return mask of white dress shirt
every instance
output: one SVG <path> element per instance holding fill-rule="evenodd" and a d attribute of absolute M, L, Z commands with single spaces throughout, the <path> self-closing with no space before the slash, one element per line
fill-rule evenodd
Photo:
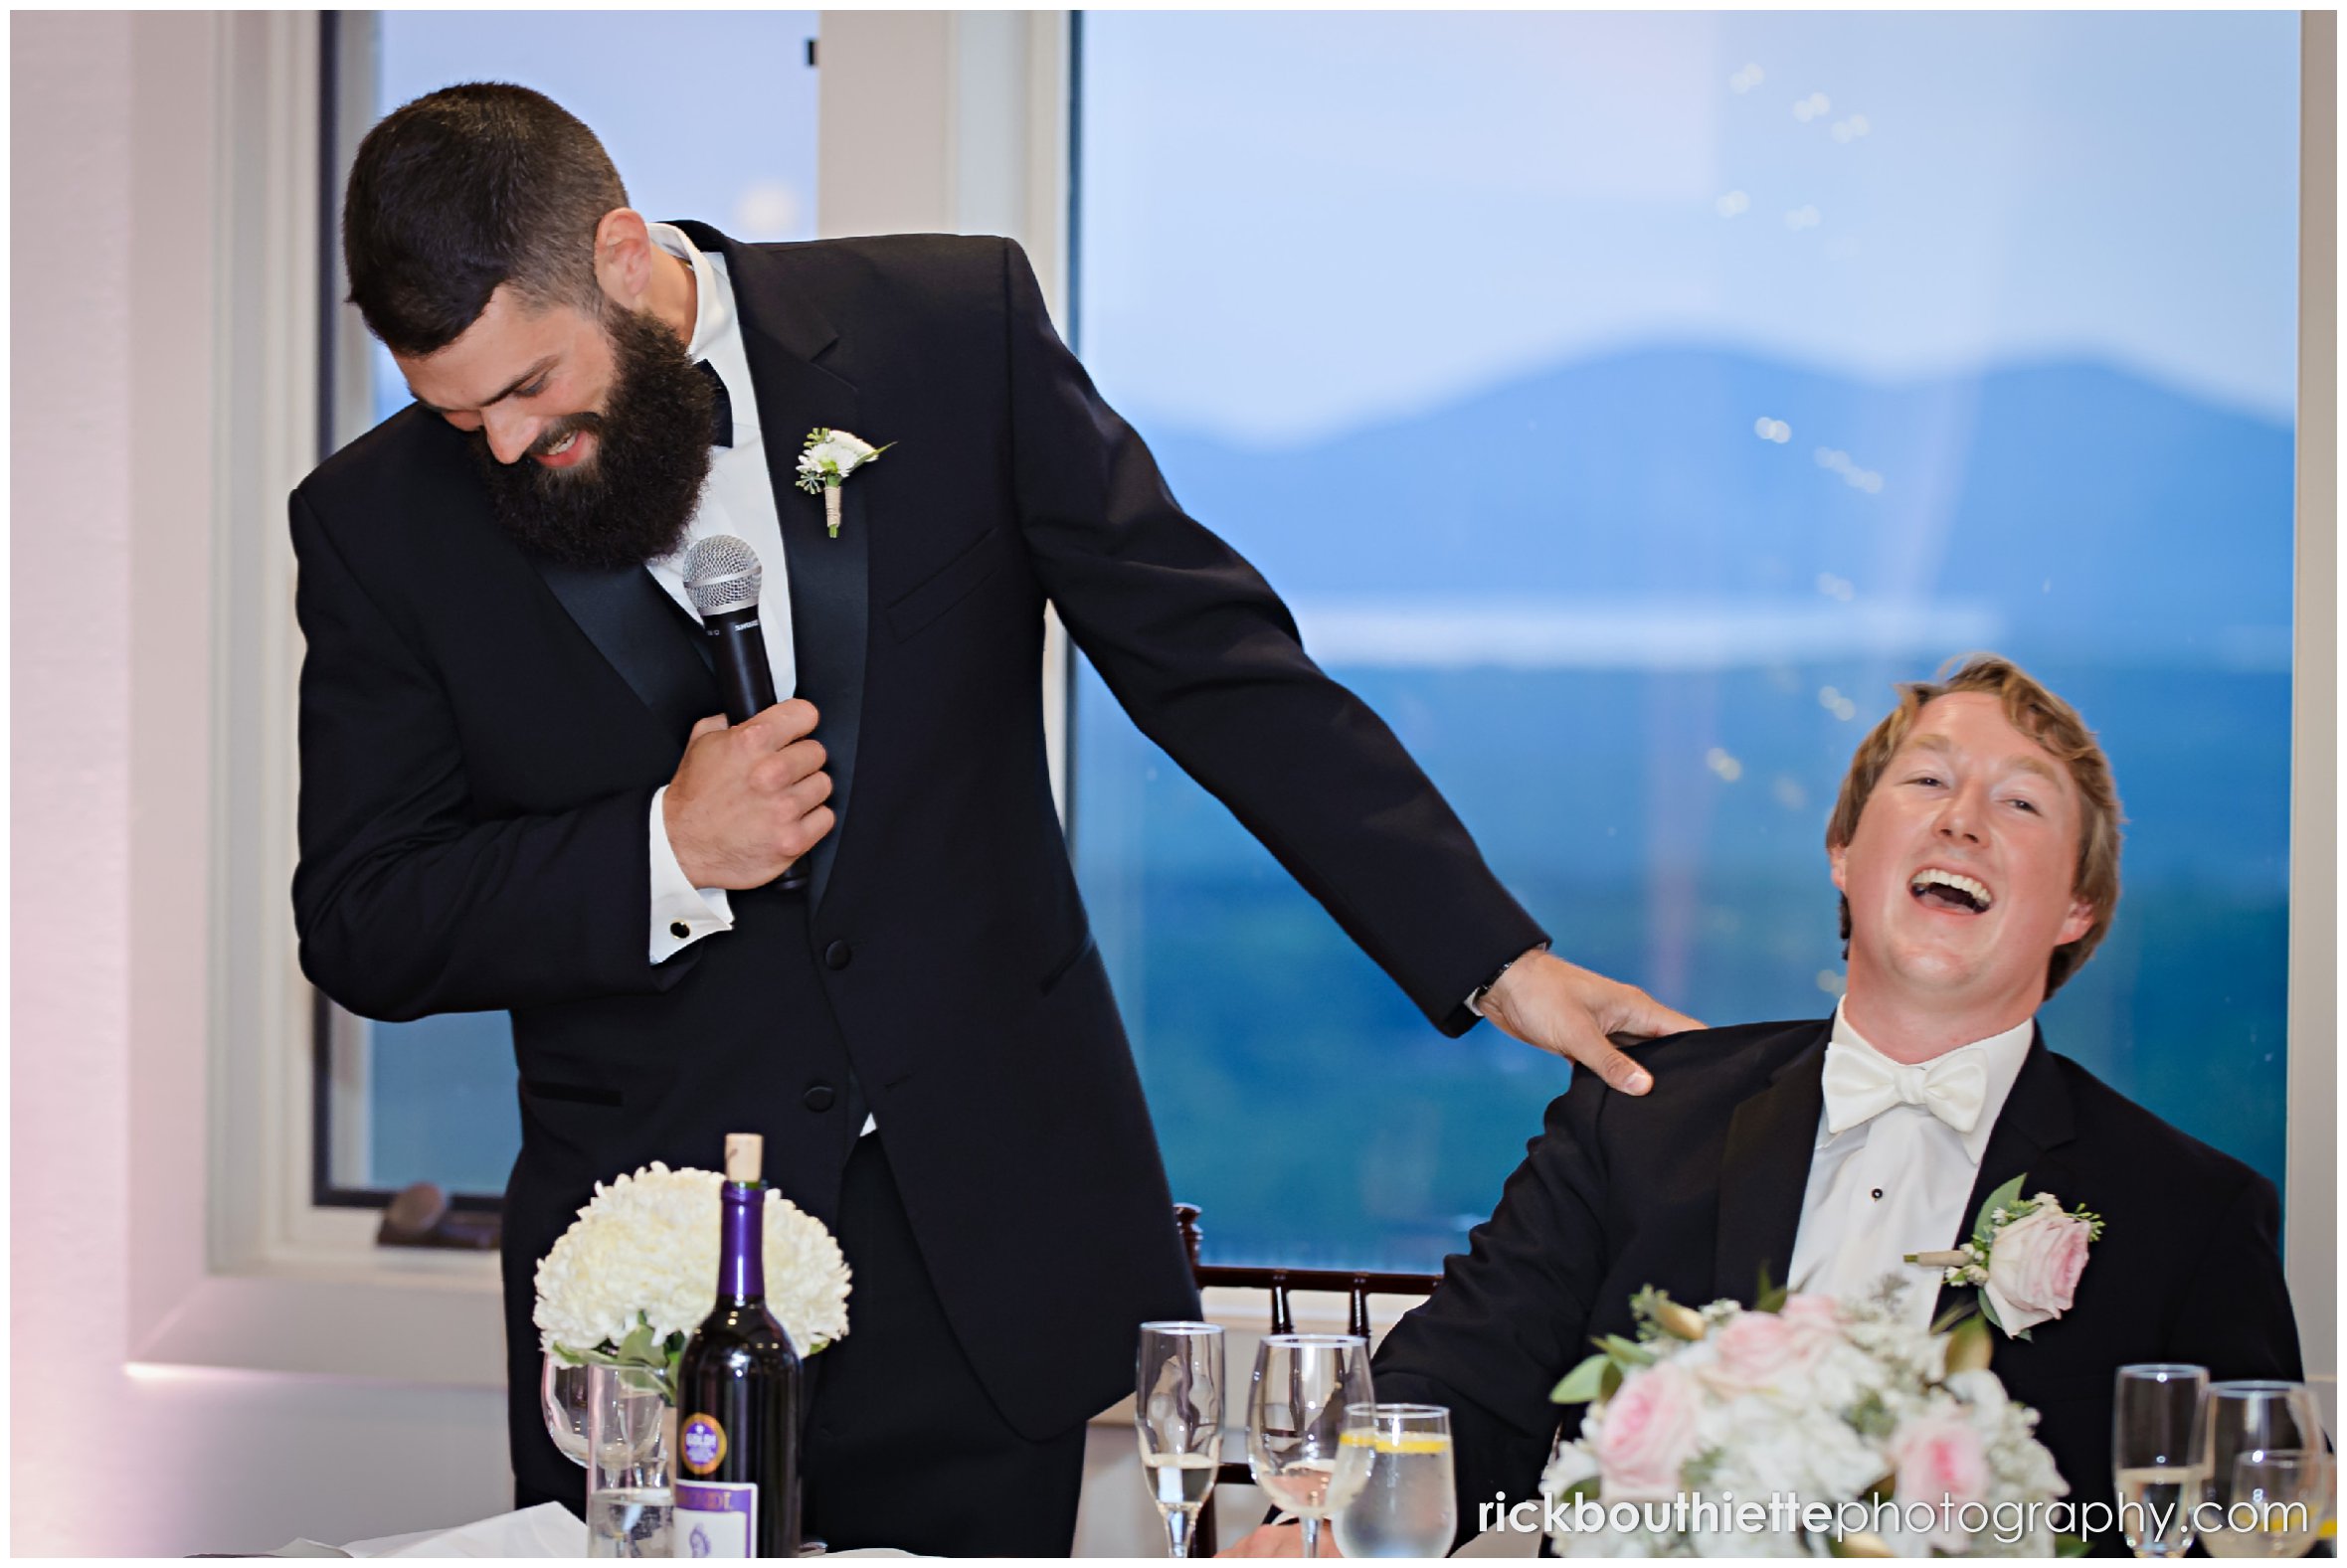
<path fill-rule="evenodd" d="M 696 314 L 687 356 L 711 365 L 726 388 L 731 411 L 732 446 L 712 448 L 711 470 L 685 538 L 673 553 L 646 565 L 654 580 L 698 621 L 684 583 L 682 567 L 691 547 L 704 537 L 729 534 L 751 545 L 761 564 L 760 617 L 776 693 L 787 698 L 796 692 L 796 673 L 786 557 L 752 382 L 725 259 L 702 253 L 675 226 L 648 224 L 650 237 L 662 250 L 691 263 L 695 274 Z M 664 826 L 664 785 L 653 794 L 649 810 L 650 959 L 656 964 L 707 936 L 732 929 L 733 922 L 725 890 L 695 888 L 680 867 Z M 877 1120 L 868 1113 L 857 1135 L 873 1132 Z"/>
<path fill-rule="evenodd" d="M 733 535 L 753 547 L 764 570 L 759 605 L 775 692 L 786 698 L 794 693 L 796 680 L 787 570 L 776 499 L 767 467 L 759 416 L 732 290 L 722 256 L 703 255 L 675 226 L 649 224 L 652 242 L 692 265 L 696 284 L 696 316 L 687 356 L 710 364 L 725 385 L 731 405 L 733 445 L 713 448 L 711 470 L 685 538 L 675 552 L 646 566 L 656 582 L 697 620 L 681 575 L 690 548 L 705 536 Z M 732 928 L 731 910 L 723 889 L 695 889 L 680 867 L 664 828 L 664 785 L 650 802 L 650 900 L 649 958 L 657 964 L 703 937 Z"/>
<path fill-rule="evenodd" d="M 1971 1230 L 1970 1198 L 1993 1128 L 2032 1044 L 2034 1018 L 1998 1035 L 1945 1052 L 1932 1063 L 1976 1054 L 1986 1074 L 1979 1119 L 1968 1132 L 1958 1132 L 1922 1105 L 1899 1103 L 1836 1134 L 1822 1109 L 1787 1283 L 1791 1290 L 1843 1297 L 1866 1295 L 1890 1274 L 1908 1282 L 1904 1306 L 1914 1323 L 1928 1325 L 1936 1303 L 1941 1271 L 1903 1262 L 1904 1254 L 1949 1248 Z M 1888 1061 L 1857 1033 L 1838 1006 L 1827 1053 L 1858 1053 Z"/>

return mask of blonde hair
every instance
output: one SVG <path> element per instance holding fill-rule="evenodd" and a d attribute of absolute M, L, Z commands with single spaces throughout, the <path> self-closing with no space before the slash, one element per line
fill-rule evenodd
<path fill-rule="evenodd" d="M 1922 707 L 1942 696 L 1975 691 L 1998 698 L 2008 723 L 2065 764 L 2080 799 L 2081 817 L 2072 893 L 2095 908 L 2094 923 L 2077 939 L 2055 949 L 2048 959 L 2046 994 L 2050 996 L 2086 961 L 2109 928 L 2120 893 L 2121 810 L 2109 765 L 2093 733 L 2072 707 L 2008 659 L 1988 654 L 1967 656 L 1951 674 L 1944 664 L 1936 681 L 1898 683 L 1900 701 L 1858 746 L 1825 833 L 1828 850 L 1843 849 L 1853 840 L 1865 805 L 1894 754 L 1904 744 Z M 1846 897 L 1841 900 L 1840 927 L 1846 946 L 1851 935 L 1851 910 Z"/>

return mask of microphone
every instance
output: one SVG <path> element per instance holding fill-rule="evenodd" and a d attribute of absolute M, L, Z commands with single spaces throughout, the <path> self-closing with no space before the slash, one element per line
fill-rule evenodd
<path fill-rule="evenodd" d="M 758 610 L 763 571 L 754 547 L 732 535 L 712 535 L 697 541 L 686 556 L 683 572 L 687 593 L 714 647 L 714 663 L 729 724 L 740 724 L 778 701 Z M 776 885 L 786 891 L 801 891 L 809 885 L 810 876 L 804 855 L 782 874 Z"/>
<path fill-rule="evenodd" d="M 763 571 L 753 547 L 731 535 L 712 535 L 697 542 L 688 553 L 683 572 L 688 596 L 700 616 L 704 632 L 714 641 L 715 666 L 729 723 L 738 725 L 777 701 L 758 610 Z"/>

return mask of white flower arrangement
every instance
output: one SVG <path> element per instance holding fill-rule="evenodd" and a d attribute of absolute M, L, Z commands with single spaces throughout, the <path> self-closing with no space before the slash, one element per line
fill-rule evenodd
<path fill-rule="evenodd" d="M 797 465 L 797 485 L 808 493 L 824 497 L 828 537 L 837 538 L 841 520 L 841 484 L 859 467 L 878 458 L 894 441 L 877 447 L 848 432 L 818 427 L 809 434 Z"/>
<path fill-rule="evenodd" d="M 595 1195 L 536 1269 L 534 1319 L 545 1351 L 574 1363 L 652 1366 L 672 1393 L 674 1369 L 687 1339 L 715 1307 L 722 1224 L 721 1174 L 701 1169 L 672 1170 L 658 1162 L 596 1187 Z M 769 1187 L 761 1220 L 766 1303 L 803 1356 L 811 1356 L 846 1333 L 850 1272 L 835 1240 L 820 1222 Z"/>
<path fill-rule="evenodd" d="M 1632 1302 L 1640 1326 L 1637 1340 L 1611 1336 L 1555 1388 L 1557 1403 L 1589 1403 L 1578 1438 L 1560 1444 L 1540 1483 L 1546 1498 L 1599 1503 L 1601 1512 L 1550 1509 L 1553 1540 L 1566 1556 L 1749 1556 L 1931 1555 L 2044 1557 L 2083 1546 L 2053 1534 L 2044 1506 L 2069 1490 L 2035 1432 L 2036 1412 L 2012 1402 L 1986 1365 L 1990 1341 L 1985 1322 L 1969 1317 L 1947 1334 L 1912 1325 L 1898 1306 L 1903 1284 L 1889 1285 L 1858 1303 L 1766 1292 L 1754 1309 L 1723 1300 L 1696 1310 L 1649 1289 Z M 1949 1523 L 1976 1516 L 2028 1520 L 2010 1533 Z M 1793 1499 L 1791 1507 L 1738 1518 L 1735 1503 Z M 1803 1516 L 1819 1503 L 1837 1511 L 1828 1529 Z M 1890 1519 L 1885 1531 L 1851 1527 L 1862 1513 L 1868 1524 Z M 1732 1499 L 1708 1515 L 1691 1503 Z"/>

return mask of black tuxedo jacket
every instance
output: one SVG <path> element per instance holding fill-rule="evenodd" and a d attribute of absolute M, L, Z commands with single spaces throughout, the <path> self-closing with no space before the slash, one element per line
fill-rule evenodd
<path fill-rule="evenodd" d="M 1440 1402 L 1453 1410 L 1462 1540 L 1472 1534 L 1479 1503 L 1535 1496 L 1560 1419 L 1577 1432 L 1583 1408 L 1551 1405 L 1547 1393 L 1603 1333 L 1635 1333 L 1629 1299 L 1648 1284 L 1689 1305 L 1754 1297 L 1763 1266 L 1772 1282 L 1786 1282 L 1819 1124 L 1829 1021 L 1750 1025 L 1675 1036 L 1639 1053 L 1657 1083 L 1647 1098 L 1620 1097 L 1584 1071 L 1546 1111 L 1544 1131 L 1429 1301 L 1395 1325 L 1373 1363 L 1380 1399 Z M 2016 1341 L 1996 1331 L 1992 1367 L 2013 1397 L 2041 1412 L 2039 1431 L 2077 1502 L 2112 1497 L 2111 1422 L 2115 1368 L 2138 1361 L 2203 1363 L 2214 1377 L 2300 1377 L 2298 1339 L 2278 1254 L 2278 1201 L 2271 1183 L 2238 1161 L 2176 1131 L 2046 1046 L 2040 1033 L 1997 1120 L 1961 1224 L 1966 1235 L 1984 1198 L 2013 1176 L 2104 1217 L 2069 1312 Z M 1974 1299 L 1976 1291 L 1941 1288 L 1939 1308 Z M 1915 1244 L 1952 1247 L 1956 1234 Z"/>
<path fill-rule="evenodd" d="M 1056 338 L 1025 258 L 1003 240 L 928 236 L 749 247 L 688 223 L 693 242 L 727 258 L 782 522 L 800 693 L 818 707 L 839 825 L 812 855 L 812 892 L 735 894 L 736 926 L 655 966 L 648 961 L 648 801 L 676 767 L 690 724 L 722 706 L 691 625 L 644 571 L 577 572 L 530 557 L 499 530 L 462 435 L 412 407 L 323 463 L 291 497 L 302 629 L 300 859 L 293 892 L 304 971 L 330 996 L 370 1018 L 511 1009 L 524 1135 L 505 1199 L 506 1292 L 517 1432 L 532 1421 L 531 1270 L 597 1181 L 649 1160 L 713 1166 L 727 1130 L 765 1132 L 769 1179 L 827 1219 L 854 1134 L 847 1084 L 867 1094 L 925 1260 L 966 1351 L 1009 1422 L 1032 1438 L 1065 1430 L 1129 1390 L 1136 1322 L 1197 1310 L 1140 1085 L 1074 882 L 1047 777 L 1038 671 L 1046 600 L 1142 728 L 1229 806 L 1441 1028 L 1463 1031 L 1466 994 L 1542 934 L 1495 880 L 1452 812 L 1381 722 L 1306 657 L 1287 609 L 1243 559 L 1179 510 L 1147 451 Z M 793 488 L 798 434 L 820 425 L 895 445 L 844 486 L 844 527 L 827 538 L 821 502 Z"/>

